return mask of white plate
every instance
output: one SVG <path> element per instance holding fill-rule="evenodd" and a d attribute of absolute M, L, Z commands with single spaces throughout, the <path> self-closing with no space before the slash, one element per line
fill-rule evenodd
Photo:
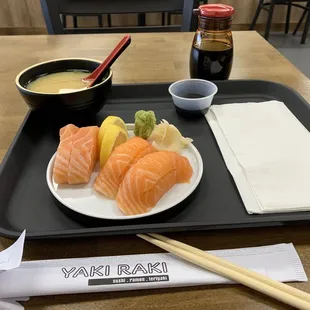
<path fill-rule="evenodd" d="M 201 179 L 203 171 L 203 164 L 201 156 L 197 149 L 192 144 L 189 147 L 182 150 L 181 155 L 187 157 L 193 169 L 193 174 L 189 184 L 185 183 L 181 184 L 177 184 L 169 191 L 164 195 L 153 209 L 147 213 L 135 215 L 124 215 L 117 206 L 116 201 L 106 198 L 102 195 L 96 193 L 92 186 L 100 168 L 98 163 L 92 174 L 90 182 L 87 184 L 75 185 L 59 185 L 54 182 L 52 176 L 53 167 L 56 153 L 52 157 L 48 165 L 46 175 L 48 186 L 55 198 L 65 206 L 74 211 L 87 216 L 103 219 L 116 220 L 124 220 L 140 218 L 150 216 L 167 210 L 177 205 L 189 196 L 195 189 L 198 185 Z M 133 136 L 133 124 L 127 124 L 129 136 Z"/>

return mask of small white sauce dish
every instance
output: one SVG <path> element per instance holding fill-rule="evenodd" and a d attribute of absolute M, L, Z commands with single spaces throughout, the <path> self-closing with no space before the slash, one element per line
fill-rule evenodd
<path fill-rule="evenodd" d="M 198 116 L 206 113 L 211 104 L 214 97 L 218 90 L 217 86 L 213 83 L 209 81 L 201 79 L 184 79 L 171 84 L 168 90 L 172 97 L 175 106 L 178 113 L 187 116 Z"/>

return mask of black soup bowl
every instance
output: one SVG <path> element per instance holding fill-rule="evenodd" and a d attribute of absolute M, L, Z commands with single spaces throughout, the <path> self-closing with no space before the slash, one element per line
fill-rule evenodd
<path fill-rule="evenodd" d="M 27 68 L 18 74 L 15 81 L 17 88 L 27 105 L 33 110 L 43 112 L 50 116 L 55 116 L 59 117 L 66 116 L 72 116 L 90 114 L 95 114 L 101 110 L 105 103 L 112 86 L 112 69 L 107 69 L 98 83 L 89 88 L 67 93 L 44 93 L 32 91 L 27 89 L 28 83 L 43 75 L 59 72 L 74 70 L 80 70 L 92 72 L 102 63 L 98 60 L 79 58 L 63 58 L 42 62 Z"/>

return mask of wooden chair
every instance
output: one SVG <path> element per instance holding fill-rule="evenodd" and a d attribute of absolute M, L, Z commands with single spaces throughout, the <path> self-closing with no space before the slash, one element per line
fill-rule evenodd
<path fill-rule="evenodd" d="M 285 33 L 288 33 L 289 29 L 290 21 L 291 9 L 293 6 L 298 7 L 304 10 L 305 11 L 307 11 L 307 7 L 306 7 L 302 5 L 298 4 L 298 2 L 304 2 L 307 0 L 271 0 L 270 2 L 266 2 L 263 0 L 259 0 L 258 6 L 252 22 L 250 26 L 250 30 L 253 30 L 256 24 L 258 18 L 262 10 L 264 10 L 268 12 L 268 17 L 266 25 L 265 32 L 264 36 L 266 40 L 268 40 L 271 27 L 273 14 L 275 6 L 278 5 L 286 5 L 287 7 L 287 12 L 285 29 Z"/>
<path fill-rule="evenodd" d="M 115 33 L 126 32 L 130 33 L 137 32 L 155 32 L 188 31 L 192 31 L 196 30 L 197 24 L 197 18 L 192 18 L 192 12 L 193 8 L 198 6 L 198 0 L 156 0 L 152 1 L 148 0 L 66 0 L 40 0 L 47 28 L 49 34 L 64 34 L 87 33 Z M 96 14 L 125 14 L 128 13 L 138 13 L 139 21 L 137 27 L 112 27 L 90 28 L 64 28 L 61 20 L 61 16 L 68 15 L 78 16 Z M 173 12 L 181 10 L 183 14 L 182 25 L 140 26 L 145 24 L 145 13 L 158 12 Z"/>
<path fill-rule="evenodd" d="M 176 11 L 174 12 L 168 12 L 167 15 L 167 25 L 171 25 L 171 17 L 174 15 L 182 15 L 182 11 Z M 199 1 L 198 5 L 207 4 L 208 4 L 208 0 L 199 0 L 198 3 Z M 162 17 L 162 20 L 164 20 L 164 17 Z M 165 23 L 163 22 L 162 22 L 163 24 Z M 165 14 L 164 12 L 163 14 Z"/>

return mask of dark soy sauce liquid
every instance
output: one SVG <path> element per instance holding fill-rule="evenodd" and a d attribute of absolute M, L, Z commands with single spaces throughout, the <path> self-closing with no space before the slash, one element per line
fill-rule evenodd
<path fill-rule="evenodd" d="M 229 77 L 231 71 L 233 59 L 233 50 L 232 46 L 225 43 L 226 42 L 204 42 L 203 46 L 203 50 L 196 47 L 192 46 L 190 58 L 190 72 L 191 78 L 197 78 L 209 80 L 227 80 Z"/>
<path fill-rule="evenodd" d="M 197 93 L 183 93 L 185 94 L 181 94 L 180 97 L 191 99 L 196 99 L 201 98 L 206 96 L 202 95 L 201 95 Z"/>

